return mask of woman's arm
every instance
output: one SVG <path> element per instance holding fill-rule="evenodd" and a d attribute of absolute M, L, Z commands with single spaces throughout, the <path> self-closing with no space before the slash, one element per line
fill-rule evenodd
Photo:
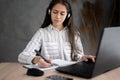
<path fill-rule="evenodd" d="M 94 62 L 95 62 L 95 56 L 91 55 L 84 55 L 84 53 L 82 43 L 79 35 L 76 39 L 76 45 L 78 50 L 77 53 L 77 60 L 79 61 L 83 61 L 87 62 L 89 58 L 90 59 Z"/>
<path fill-rule="evenodd" d="M 77 60 L 80 61 L 82 60 L 82 58 L 84 55 L 83 47 L 80 36 L 78 35 L 76 36 L 75 37 L 75 41 L 77 49 L 77 54 L 76 52 L 77 56 Z"/>
<path fill-rule="evenodd" d="M 41 33 L 41 29 L 39 29 L 34 35 L 27 45 L 25 49 L 18 55 L 18 61 L 22 63 L 31 64 L 32 64 L 33 57 L 34 59 L 36 55 L 36 54 L 34 50 L 39 50 L 41 46 L 41 41 L 42 37 Z"/>

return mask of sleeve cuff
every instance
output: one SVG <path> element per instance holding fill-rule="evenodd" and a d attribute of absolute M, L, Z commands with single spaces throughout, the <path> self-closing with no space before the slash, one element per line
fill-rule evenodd
<path fill-rule="evenodd" d="M 35 56 L 29 56 L 28 60 L 27 58 L 27 63 L 29 64 L 33 64 L 32 61 Z"/>
<path fill-rule="evenodd" d="M 79 62 L 83 61 L 82 57 L 85 55 L 83 54 L 78 54 L 77 59 L 77 61 L 81 61 Z"/>

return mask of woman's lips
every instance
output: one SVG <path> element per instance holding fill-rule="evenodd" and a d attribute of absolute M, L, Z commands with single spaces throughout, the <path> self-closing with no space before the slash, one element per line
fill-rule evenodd
<path fill-rule="evenodd" d="M 53 20 L 56 22 L 60 22 L 60 20 Z"/>

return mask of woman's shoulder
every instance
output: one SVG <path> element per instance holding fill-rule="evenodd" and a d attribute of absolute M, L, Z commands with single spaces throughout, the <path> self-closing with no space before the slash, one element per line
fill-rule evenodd
<path fill-rule="evenodd" d="M 44 27 L 46 28 L 39 28 L 39 30 L 37 31 L 43 32 L 48 30 L 48 27 Z"/>
<path fill-rule="evenodd" d="M 80 32 L 78 31 L 76 31 L 75 34 L 76 36 L 80 36 Z"/>
<path fill-rule="evenodd" d="M 42 34 L 40 35 L 48 33 L 48 28 L 46 27 L 44 28 L 39 28 L 36 33 L 37 34 Z"/>
<path fill-rule="evenodd" d="M 75 40 L 81 39 L 80 38 L 80 32 L 78 31 L 76 32 L 75 33 Z"/>

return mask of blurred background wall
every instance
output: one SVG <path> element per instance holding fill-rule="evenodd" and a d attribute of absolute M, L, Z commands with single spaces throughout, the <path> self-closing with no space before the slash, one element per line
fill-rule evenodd
<path fill-rule="evenodd" d="M 17 58 L 19 53 L 24 49 L 28 42 L 32 37 L 34 33 L 35 33 L 42 23 L 44 19 L 46 9 L 50 1 L 51 0 L 0 0 L 0 62 L 17 62 Z M 119 7 L 120 1 L 118 0 L 69 0 L 72 6 L 75 24 L 79 30 L 81 34 L 81 40 L 82 40 L 85 53 L 86 54 L 95 54 L 97 46 L 97 44 L 99 41 L 99 36 L 102 31 L 103 28 L 105 27 L 109 27 L 113 26 L 115 27 L 120 25 L 120 15 L 119 17 L 120 11 L 120 5 Z"/>

